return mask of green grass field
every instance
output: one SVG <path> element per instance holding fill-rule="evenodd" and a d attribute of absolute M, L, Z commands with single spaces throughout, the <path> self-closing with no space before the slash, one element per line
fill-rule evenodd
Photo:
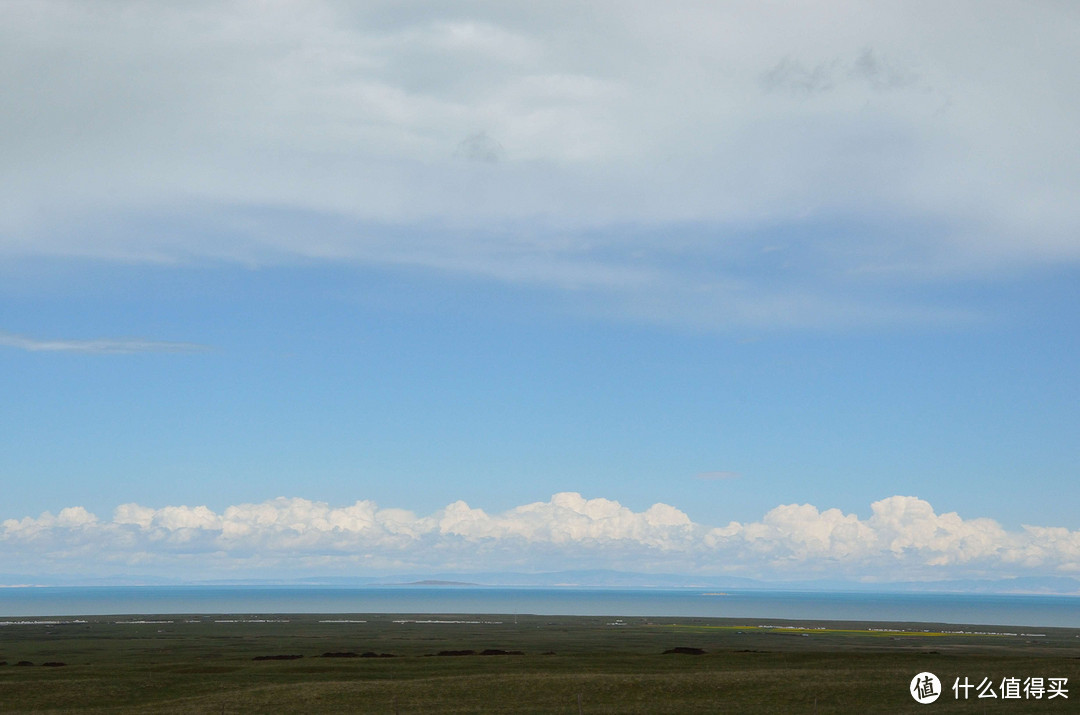
<path fill-rule="evenodd" d="M 647 713 L 1080 712 L 1080 630 L 963 627 L 941 625 L 671 618 L 603 618 L 599 617 L 351 614 L 345 615 L 122 616 L 52 619 L 62 623 L 5 623 L 0 632 L 0 712 L 291 713 L 338 712 L 403 713 Z M 956 677 L 999 682 L 1006 677 L 1068 678 L 1069 699 L 982 699 L 956 700 L 950 687 Z M 921 670 L 938 674 L 945 692 L 935 704 L 918 705 L 908 693 L 910 679 Z M 704 654 L 663 654 L 676 648 L 704 650 Z M 475 651 L 470 655 L 438 655 L 444 651 Z M 522 654 L 481 654 L 486 650 Z"/>

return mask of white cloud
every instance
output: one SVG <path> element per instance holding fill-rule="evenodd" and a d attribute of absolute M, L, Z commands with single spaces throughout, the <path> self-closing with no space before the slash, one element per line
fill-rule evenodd
<path fill-rule="evenodd" d="M 948 320 L 957 316 L 946 307 L 892 302 L 873 288 L 878 281 L 969 274 L 1080 259 L 1078 192 L 1080 97 L 1079 11 L 1069 4 L 1004 2 L 988 14 L 980 3 L 867 6 L 839 2 L 780 8 L 757 2 L 664 5 L 591 2 L 528 4 L 460 3 L 403 9 L 396 3 L 107 3 L 7 2 L 0 40 L 6 90 L 0 94 L 0 255 L 74 255 L 133 261 L 178 261 L 210 257 L 261 263 L 307 256 L 390 265 L 417 265 L 551 287 L 596 289 L 595 311 L 699 326 Z M 759 249 L 778 242 L 800 248 L 762 267 Z M 280 227 L 281 211 L 307 217 L 303 226 Z M 631 288 L 611 276 L 638 278 Z"/>
<path fill-rule="evenodd" d="M 191 343 L 150 340 L 142 338 L 104 338 L 84 340 L 62 339 L 38 339 L 10 333 L 0 332 L 0 345 L 32 352 L 67 352 L 101 354 L 121 354 L 151 352 L 161 352 L 184 353 L 206 351 L 207 346 Z"/>
<path fill-rule="evenodd" d="M 935 513 L 930 504 L 915 497 L 895 496 L 873 503 L 869 519 L 807 504 L 779 505 L 757 522 L 714 527 L 693 523 L 682 510 L 660 503 L 638 513 L 612 500 L 564 493 L 494 515 L 459 501 L 425 517 L 365 501 L 339 508 L 299 498 L 280 498 L 262 503 L 231 506 L 219 514 L 205 507 L 170 506 L 156 509 L 128 503 L 117 507 L 111 521 L 103 521 L 80 507 L 0 523 L 0 569 L 34 564 L 44 572 L 74 568 L 79 572 L 123 564 L 139 568 L 186 569 L 191 577 L 210 572 L 242 573 L 255 568 L 273 568 L 278 575 L 315 572 L 329 574 L 408 569 L 463 570 L 601 568 L 708 574 L 734 573 L 778 580 L 818 576 L 886 581 L 1067 573 L 1080 570 L 1080 533 L 1061 528 L 1028 526 L 1011 533 L 992 520 Z"/>
<path fill-rule="evenodd" d="M 97 517 L 82 507 L 68 507 L 63 509 L 55 516 L 50 512 L 45 512 L 37 518 L 26 517 L 20 520 L 8 519 L 3 522 L 4 534 L 14 534 L 33 537 L 57 529 L 65 530 L 78 529 L 97 524 Z"/>

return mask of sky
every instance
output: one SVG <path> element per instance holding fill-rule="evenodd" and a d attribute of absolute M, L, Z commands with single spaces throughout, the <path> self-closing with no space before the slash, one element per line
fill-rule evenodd
<path fill-rule="evenodd" d="M 285 2 L 98 3 L 2 0 L 0 63 L 0 583 L 55 577 L 291 578 L 399 573 L 587 569 L 870 582 L 1080 576 L 1080 141 L 1080 6 L 1065 2 L 729 3 Z"/>

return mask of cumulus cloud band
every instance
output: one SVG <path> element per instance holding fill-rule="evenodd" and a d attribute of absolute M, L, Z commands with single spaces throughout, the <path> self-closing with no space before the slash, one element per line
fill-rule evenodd
<path fill-rule="evenodd" d="M 0 523 L 1 565 L 35 562 L 43 568 L 60 568 L 78 559 L 96 561 L 99 565 L 158 566 L 184 564 L 191 568 L 238 572 L 257 567 L 289 572 L 356 573 L 357 568 L 377 570 L 438 568 L 442 570 L 601 567 L 709 574 L 735 574 L 764 578 L 828 576 L 883 580 L 1080 572 L 1080 530 L 1030 526 L 1010 532 L 989 518 L 964 519 L 955 513 L 937 514 L 928 502 L 912 496 L 894 496 L 872 503 L 869 519 L 807 504 L 779 505 L 758 521 L 713 527 L 693 522 L 682 510 L 660 502 L 638 513 L 612 500 L 559 492 L 548 501 L 522 505 L 496 515 L 458 501 L 427 516 L 362 500 L 343 508 L 299 498 L 279 498 L 261 503 L 233 505 L 218 513 L 206 507 L 120 505 L 106 522 L 80 506 Z"/>

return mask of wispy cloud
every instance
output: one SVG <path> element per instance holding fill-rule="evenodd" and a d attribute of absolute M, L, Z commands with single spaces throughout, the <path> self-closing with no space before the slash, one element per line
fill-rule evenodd
<path fill-rule="evenodd" d="M 602 567 L 707 574 L 732 573 L 779 580 L 823 575 L 871 580 L 946 579 L 1080 573 L 1080 531 L 1034 526 L 1010 532 L 991 519 L 936 513 L 928 502 L 911 496 L 894 496 L 872 503 L 869 518 L 804 504 L 779 505 L 758 521 L 717 527 L 696 523 L 675 506 L 659 503 L 638 513 L 613 500 L 560 492 L 546 502 L 535 502 L 494 515 L 459 501 L 427 516 L 362 500 L 344 508 L 294 497 L 232 506 L 219 513 L 205 507 L 120 505 L 107 521 L 80 507 L 0 523 L 0 567 L 24 571 L 28 568 L 63 570 L 77 559 L 81 570 L 127 564 L 145 568 L 237 572 L 270 565 L 282 574 L 315 569 L 331 574 L 360 567 L 376 570 L 438 568 L 442 570 L 509 568 L 553 569 Z"/>
<path fill-rule="evenodd" d="M 735 479 L 741 477 L 740 473 L 732 471 L 712 471 L 702 472 L 696 475 L 696 479 L 707 481 L 714 481 Z"/>
<path fill-rule="evenodd" d="M 463 139 L 458 146 L 456 155 L 468 160 L 487 163 L 496 163 L 504 158 L 505 151 L 501 144 L 484 130 L 470 135 Z"/>
<path fill-rule="evenodd" d="M 96 354 L 124 354 L 153 352 L 166 353 L 193 353 L 209 350 L 208 346 L 194 343 L 152 340 L 141 338 L 103 338 L 84 340 L 62 339 L 40 339 L 0 331 L 0 346 L 8 347 L 33 352 L 66 352 Z"/>
<path fill-rule="evenodd" d="M 845 83 L 863 84 L 869 88 L 880 91 L 905 89 L 917 82 L 918 76 L 912 71 L 882 57 L 871 48 L 864 48 L 853 58 L 834 57 L 807 64 L 788 56 L 760 75 L 759 81 L 763 89 L 769 92 L 785 92 L 804 97 L 828 92 Z"/>
<path fill-rule="evenodd" d="M 835 60 L 823 62 L 810 66 L 786 56 L 773 67 L 761 74 L 759 80 L 763 89 L 767 91 L 783 91 L 806 96 L 828 91 L 834 87 L 836 80 L 835 75 L 839 62 Z"/>

